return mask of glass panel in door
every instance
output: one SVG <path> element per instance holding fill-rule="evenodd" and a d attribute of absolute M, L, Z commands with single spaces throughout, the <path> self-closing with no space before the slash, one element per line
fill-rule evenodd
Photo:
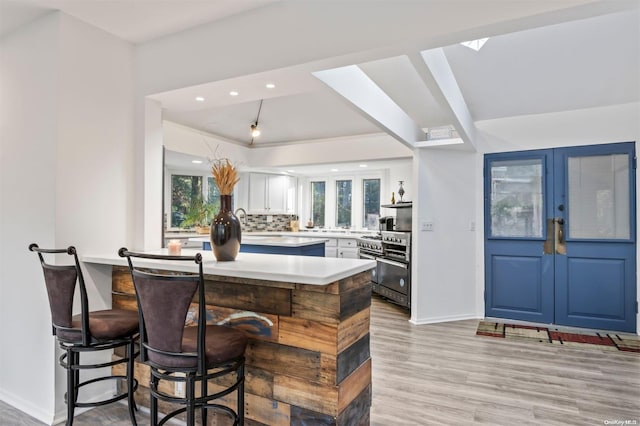
<path fill-rule="evenodd" d="M 491 190 L 490 210 L 491 224 L 491 237 L 539 238 L 543 237 L 543 172 L 544 168 L 543 159 L 539 158 L 516 160 L 493 161 L 490 168 Z"/>
<path fill-rule="evenodd" d="M 615 154 L 580 157 L 568 157 L 568 210 L 569 238 L 602 239 L 630 239 L 629 196 L 629 156 L 625 154 Z"/>

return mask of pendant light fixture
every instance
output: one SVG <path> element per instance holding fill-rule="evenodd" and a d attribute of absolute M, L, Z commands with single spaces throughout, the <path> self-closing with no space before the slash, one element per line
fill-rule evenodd
<path fill-rule="evenodd" d="M 260 114 L 263 102 L 263 98 L 262 100 L 261 98 L 258 111 L 255 123 L 251 124 L 250 128 L 251 130 L 251 142 L 249 143 L 253 144 L 254 140 L 254 138 L 259 136 L 261 132 L 258 126 Z"/>

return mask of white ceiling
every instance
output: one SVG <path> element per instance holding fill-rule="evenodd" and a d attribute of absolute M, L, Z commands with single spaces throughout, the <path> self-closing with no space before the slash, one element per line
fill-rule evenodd
<path fill-rule="evenodd" d="M 0 37 L 29 22 L 54 11 L 58 10 L 133 43 L 140 43 L 181 31 L 209 22 L 215 21 L 273 3 L 278 0 L 0 0 Z"/>
<path fill-rule="evenodd" d="M 530 23 L 539 16 L 533 12 L 526 24 L 515 22 L 497 24 L 487 19 L 478 22 L 473 34 L 491 36 L 479 53 L 450 42 L 424 41 L 417 30 L 414 40 L 403 40 L 409 48 L 406 52 L 363 62 L 359 51 L 351 53 L 352 63 L 358 65 L 421 129 L 453 124 L 451 110 L 424 80 L 409 57 L 427 48 L 442 47 L 470 113 L 473 121 L 496 119 L 518 115 L 546 113 L 640 101 L 640 1 L 619 1 L 561 0 L 565 7 L 547 13 L 555 14 L 542 26 Z M 263 134 L 255 140 L 256 145 L 384 132 L 381 126 L 316 78 L 310 73 L 320 70 L 321 64 L 302 63 L 288 67 L 156 94 L 152 97 L 162 103 L 164 118 L 246 145 L 250 144 L 249 127 L 256 119 L 260 99 L 264 99 L 259 122 Z M 202 24 L 246 13 L 256 19 L 276 1 L 272 0 L 137 0 L 0 0 L 0 36 L 53 10 L 59 10 L 134 43 L 142 43 Z M 505 7 L 535 9 L 540 2 L 501 0 Z M 346 4 L 366 6 L 371 0 L 340 0 Z M 425 25 L 442 25 L 435 14 L 425 21 Z M 431 2 L 435 13 L 440 4 L 438 0 L 422 0 Z M 231 89 L 240 92 L 238 97 L 228 96 Z M 275 89 L 264 88 L 266 83 L 276 83 Z M 205 102 L 195 102 L 195 96 L 204 96 Z M 580 5 L 601 7 L 577 9 Z M 342 63 L 349 63 L 349 58 L 341 57 Z M 455 15 L 441 19 L 456 19 Z"/>

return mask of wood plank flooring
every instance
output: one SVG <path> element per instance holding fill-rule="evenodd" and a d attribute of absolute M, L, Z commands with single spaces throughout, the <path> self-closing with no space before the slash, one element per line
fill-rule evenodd
<path fill-rule="evenodd" d="M 604 425 L 606 421 L 629 420 L 640 426 L 640 355 L 615 351 L 588 350 L 475 336 L 477 321 L 473 320 L 417 326 L 411 324 L 405 311 L 374 297 L 372 306 L 371 329 L 371 354 L 373 362 L 373 399 L 371 413 L 371 426 L 454 425 L 484 424 L 492 425 Z M 128 417 L 125 405 L 117 404 L 95 409 L 76 417 L 75 425 L 129 425 Z M 0 402 L 0 425 L 37 426 L 39 422 L 5 404 Z M 148 424 L 148 416 L 141 412 L 137 415 L 139 424 Z"/>

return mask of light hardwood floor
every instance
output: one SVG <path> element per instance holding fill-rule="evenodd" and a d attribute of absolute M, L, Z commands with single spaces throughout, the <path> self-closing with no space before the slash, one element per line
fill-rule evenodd
<path fill-rule="evenodd" d="M 475 336 L 478 321 L 472 320 L 417 326 L 411 324 L 405 311 L 374 297 L 372 308 L 371 331 L 371 354 L 373 362 L 373 398 L 371 412 L 371 426 L 452 425 L 485 424 L 492 425 L 603 425 L 616 420 L 628 420 L 640 426 L 640 356 L 632 353 L 576 349 L 548 344 L 512 341 Z M 128 417 L 125 405 L 117 404 L 96 409 L 76 417 L 75 425 L 129 425 Z M 42 425 L 37 421 L 0 402 L 0 425 Z M 139 424 L 148 424 L 148 416 L 138 413 Z"/>

